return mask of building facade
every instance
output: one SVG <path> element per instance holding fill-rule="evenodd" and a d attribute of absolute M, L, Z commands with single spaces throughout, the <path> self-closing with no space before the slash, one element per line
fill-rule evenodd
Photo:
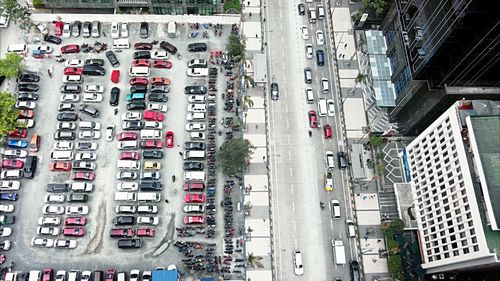
<path fill-rule="evenodd" d="M 222 13 L 222 7 L 221 0 L 42 0 L 47 8 L 60 9 L 77 9 L 88 10 L 88 13 L 94 13 L 98 10 L 106 10 L 128 13 L 170 14 L 178 15 L 187 14 L 210 15 Z"/>
<path fill-rule="evenodd" d="M 411 142 L 406 148 L 406 157 L 403 161 L 407 168 L 406 179 L 411 185 L 422 258 L 422 267 L 429 273 L 487 268 L 500 268 L 500 178 L 497 171 L 500 166 L 500 122 L 499 103 L 484 102 L 477 107 L 493 106 L 492 115 L 476 115 L 473 106 L 452 106 Z M 496 127 L 496 132 L 491 132 Z"/>
<path fill-rule="evenodd" d="M 474 99 L 500 99 L 500 81 L 498 74 L 500 70 L 500 46 L 498 42 L 500 34 L 500 1 L 468 0 L 447 1 L 437 0 L 395 0 L 389 10 L 381 27 L 386 38 L 388 56 L 392 73 L 391 77 L 397 98 L 394 108 L 390 112 L 392 121 L 398 122 L 403 133 L 414 135 L 423 130 L 456 101 L 463 98 Z M 484 96 L 480 89 L 491 88 L 497 89 L 494 95 Z M 447 87 L 459 87 L 465 89 L 458 94 L 453 91 L 449 91 Z"/>

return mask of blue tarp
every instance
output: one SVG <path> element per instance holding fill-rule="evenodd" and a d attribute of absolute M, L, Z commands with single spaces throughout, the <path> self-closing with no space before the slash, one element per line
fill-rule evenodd
<path fill-rule="evenodd" d="M 152 281 L 178 281 L 178 274 L 177 270 L 156 270 L 152 272 Z"/>

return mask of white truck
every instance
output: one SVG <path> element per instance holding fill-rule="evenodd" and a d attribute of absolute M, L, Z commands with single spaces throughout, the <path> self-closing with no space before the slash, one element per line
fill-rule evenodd
<path fill-rule="evenodd" d="M 346 264 L 345 249 L 342 240 L 334 240 L 336 239 L 332 240 L 332 247 L 334 251 L 335 263 L 339 265 L 343 265 Z"/>

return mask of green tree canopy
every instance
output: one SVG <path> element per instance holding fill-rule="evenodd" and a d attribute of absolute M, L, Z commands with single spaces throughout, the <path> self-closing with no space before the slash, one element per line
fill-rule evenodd
<path fill-rule="evenodd" d="M 8 78 L 14 78 L 18 76 L 21 69 L 21 63 L 23 59 L 21 56 L 15 53 L 7 53 L 4 59 L 0 59 L 0 76 L 4 76 Z"/>
<path fill-rule="evenodd" d="M 253 148 L 248 140 L 238 139 L 232 139 L 224 142 L 220 149 L 218 153 L 218 164 L 226 176 L 234 176 L 241 172 L 248 164 L 250 156 L 253 152 Z"/>
<path fill-rule="evenodd" d="M 245 47 L 242 43 L 240 39 L 237 35 L 231 34 L 228 38 L 228 42 L 227 47 L 229 56 L 233 58 L 237 57 L 242 58 L 244 55 Z"/>
<path fill-rule="evenodd" d="M 371 135 L 370 138 L 370 142 L 373 147 L 378 147 L 382 145 L 385 141 L 386 140 L 382 137 L 377 135 Z"/>
<path fill-rule="evenodd" d="M 383 17 L 387 11 L 389 7 L 389 1 L 387 0 L 363 0 L 363 6 L 378 17 Z"/>
<path fill-rule="evenodd" d="M 10 132 L 15 130 L 17 121 L 18 114 L 18 110 L 14 108 L 16 101 L 15 96 L 8 92 L 0 92 L 0 137 L 3 137 Z"/>
<path fill-rule="evenodd" d="M 19 24 L 19 27 L 24 30 L 29 30 L 33 26 L 33 22 L 32 22 L 30 17 L 31 13 L 30 9 L 28 5 L 23 5 L 19 4 L 16 0 L 3 0 L 0 4 L 3 9 L 5 14 L 11 18 L 16 24 Z"/>

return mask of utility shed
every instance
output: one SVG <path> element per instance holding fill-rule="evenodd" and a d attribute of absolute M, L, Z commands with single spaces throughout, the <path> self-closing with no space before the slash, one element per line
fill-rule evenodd
<path fill-rule="evenodd" d="M 178 281 L 178 271 L 176 270 L 156 270 L 152 272 L 152 281 Z"/>

